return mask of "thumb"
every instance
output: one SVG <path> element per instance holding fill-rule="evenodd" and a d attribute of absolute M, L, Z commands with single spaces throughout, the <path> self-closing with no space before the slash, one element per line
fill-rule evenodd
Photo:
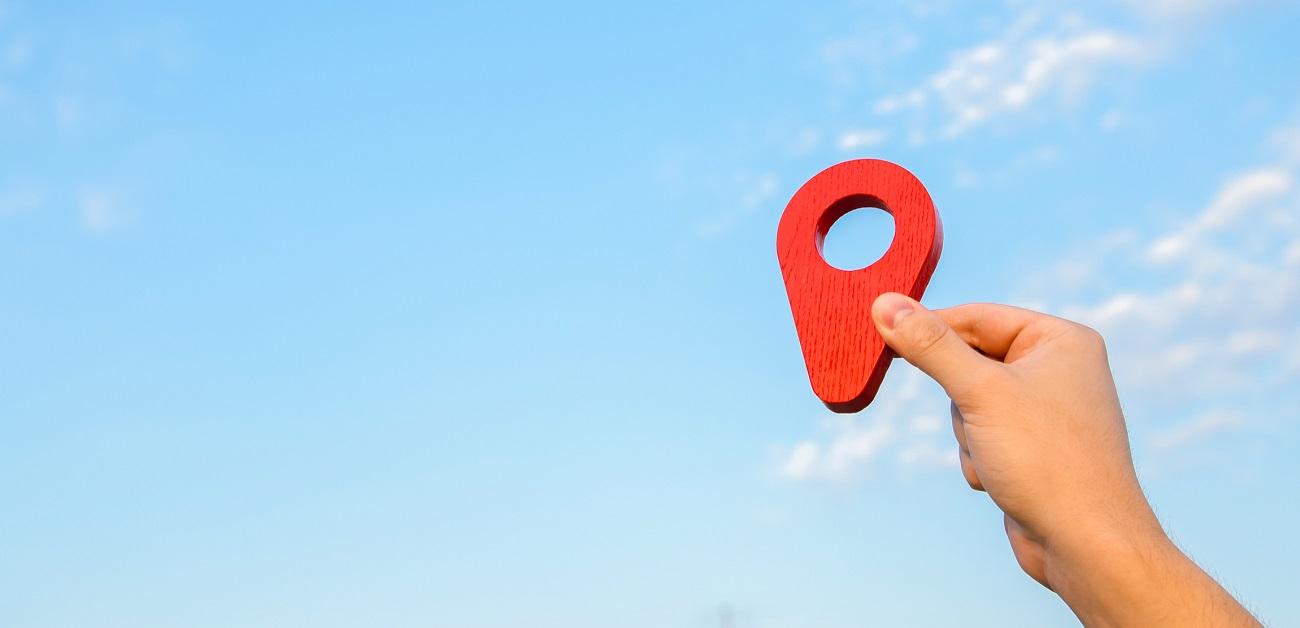
<path fill-rule="evenodd" d="M 884 293 L 875 300 L 872 309 L 874 323 L 887 345 L 903 358 L 937 381 L 951 395 L 973 388 L 990 369 L 995 368 L 996 364 L 973 349 L 940 317 L 909 297 L 896 293 Z"/>

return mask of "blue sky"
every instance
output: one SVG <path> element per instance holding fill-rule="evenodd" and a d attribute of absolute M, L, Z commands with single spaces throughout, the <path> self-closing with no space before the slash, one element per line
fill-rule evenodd
<path fill-rule="evenodd" d="M 665 626 L 836 627 L 876 625 L 1071 625 L 1067 609 L 1017 570 L 994 507 L 960 478 L 941 392 L 905 364 L 894 364 L 875 404 L 857 416 L 829 415 L 808 388 L 773 249 L 778 213 L 802 181 L 833 162 L 869 155 L 903 163 L 927 185 L 945 222 L 945 250 L 925 302 L 1005 301 L 1090 322 L 1107 335 L 1145 486 L 1175 539 L 1270 623 L 1300 623 L 1294 580 L 1300 522 L 1300 318 L 1300 6 L 1281 2 L 1119 1 L 1063 7 L 1055 3 L 749 3 L 741 9 L 677 1 L 612 7 L 608 2 L 317 5 L 0 2 L 0 426 L 0 624 L 7 626 Z M 890 225 L 881 215 L 855 211 L 829 234 L 827 257 L 866 264 L 883 250 Z"/>

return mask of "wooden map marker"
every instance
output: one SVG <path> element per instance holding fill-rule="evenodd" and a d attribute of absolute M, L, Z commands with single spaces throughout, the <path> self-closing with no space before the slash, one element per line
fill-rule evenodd
<path fill-rule="evenodd" d="M 793 316 L 813 391 L 833 412 L 859 412 L 873 400 L 894 355 L 883 342 L 871 318 L 872 303 L 881 293 L 896 292 L 920 299 L 937 264 L 942 246 L 942 226 L 929 194 L 917 178 L 901 166 L 883 160 L 861 159 L 841 163 L 823 170 L 799 188 L 783 212 L 777 232 L 777 252 Z M 847 271 L 831 267 L 822 256 L 822 243 L 831 226 L 846 213 L 862 207 L 879 208 L 892 214 L 896 231 L 890 248 L 879 260 L 864 269 Z"/>

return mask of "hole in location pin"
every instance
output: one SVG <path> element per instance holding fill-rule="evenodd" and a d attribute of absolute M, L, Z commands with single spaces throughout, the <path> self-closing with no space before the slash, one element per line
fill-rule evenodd
<path fill-rule="evenodd" d="M 904 168 L 884 160 L 862 159 L 840 163 L 818 173 L 797 191 L 785 209 L 778 228 L 777 252 L 799 339 L 813 391 L 833 412 L 858 412 L 873 400 L 893 356 L 876 330 L 871 317 L 871 305 L 884 292 L 900 292 L 919 301 L 938 262 L 942 246 L 942 226 L 930 196 L 919 180 Z M 894 217 L 895 229 L 892 245 L 878 261 L 863 269 L 848 271 L 837 269 L 826 262 L 821 253 L 823 239 L 835 221 L 851 210 L 872 206 L 889 212 Z"/>

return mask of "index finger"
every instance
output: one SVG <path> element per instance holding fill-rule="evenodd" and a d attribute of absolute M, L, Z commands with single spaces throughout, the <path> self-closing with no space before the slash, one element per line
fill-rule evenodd
<path fill-rule="evenodd" d="M 1062 319 L 1030 310 L 1006 305 L 987 303 L 961 305 L 934 311 L 968 344 L 991 358 L 1005 360 L 1018 340 L 1032 344 L 1043 336 L 1041 332 L 1071 324 Z"/>

